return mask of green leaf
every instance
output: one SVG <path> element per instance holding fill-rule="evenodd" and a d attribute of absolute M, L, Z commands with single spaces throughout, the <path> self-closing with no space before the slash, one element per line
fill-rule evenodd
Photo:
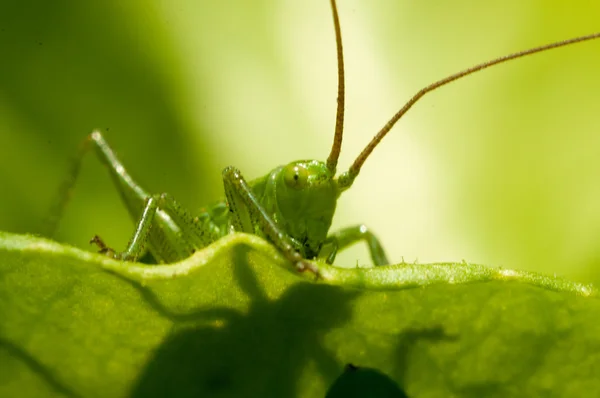
<path fill-rule="evenodd" d="M 269 244 L 252 235 L 230 235 L 178 264 L 153 266 L 125 263 L 39 238 L 0 233 L 0 396 L 30 397 L 68 396 L 77 397 L 201 397 L 320 397 L 371 393 L 392 391 L 391 396 L 427 397 L 536 396 L 600 396 L 600 303 L 591 287 L 538 275 L 467 264 L 404 264 L 368 269 L 340 269 L 320 264 L 321 278 L 295 272 Z M 360 372 L 345 372 L 349 364 L 359 367 Z"/>

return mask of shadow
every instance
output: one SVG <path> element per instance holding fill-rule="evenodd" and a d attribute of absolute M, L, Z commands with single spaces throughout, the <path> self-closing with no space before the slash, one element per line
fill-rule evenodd
<path fill-rule="evenodd" d="M 410 358 L 415 347 L 422 342 L 434 342 L 456 341 L 458 336 L 446 334 L 442 326 L 419 328 L 410 328 L 398 334 L 393 364 L 389 375 L 384 373 L 377 369 L 370 367 L 357 366 L 353 364 L 346 365 L 343 371 L 330 387 L 325 398 L 342 397 L 346 398 L 355 397 L 379 397 L 409 398 L 404 390 L 404 386 Z"/>
<path fill-rule="evenodd" d="M 240 311 L 227 307 L 216 307 L 209 309 L 199 309 L 184 313 L 178 313 L 174 312 L 164 305 L 158 296 L 151 290 L 142 286 L 137 282 L 127 278 L 127 277 L 109 270 L 104 271 L 108 273 L 135 289 L 149 307 L 160 316 L 175 323 L 198 322 L 206 323 L 217 322 L 222 319 L 233 318 L 237 316 L 244 316 Z"/>
<path fill-rule="evenodd" d="M 394 373 L 395 379 L 402 381 L 403 385 L 408 378 L 407 372 L 409 369 L 411 357 L 417 345 L 423 342 L 433 343 L 454 342 L 459 340 L 459 335 L 455 334 L 447 334 L 441 325 L 432 327 L 416 328 L 409 329 L 400 334 L 399 337 L 396 352 L 396 361 L 394 365 Z M 480 397 L 503 397 L 510 396 L 510 391 L 507 391 L 507 386 L 494 382 L 486 382 L 474 383 L 466 386 L 456 387 L 452 381 L 446 380 L 446 384 L 449 389 L 448 394 L 452 394 L 452 396 L 479 398 Z"/>
<path fill-rule="evenodd" d="M 53 373 L 30 354 L 22 348 L 7 340 L 0 338 L 0 351 L 5 350 L 8 354 L 8 355 L 21 361 L 34 373 L 41 379 L 57 394 L 64 396 L 76 398 L 81 396 L 77 394 L 59 380 Z"/>
<path fill-rule="evenodd" d="M 359 367 L 349 364 L 345 368 L 341 376 L 335 381 L 327 392 L 325 398 L 361 398 L 366 397 L 389 398 L 409 398 L 399 385 L 388 376 L 376 369 Z"/>
<path fill-rule="evenodd" d="M 436 326 L 419 328 L 410 328 L 399 334 L 394 365 L 395 374 L 398 375 L 399 380 L 406 381 L 407 372 L 409 365 L 411 356 L 418 343 L 423 342 L 435 343 L 444 342 L 452 342 L 458 340 L 458 335 L 451 335 L 446 333 L 441 325 Z"/>
<path fill-rule="evenodd" d="M 248 311 L 242 311 L 224 306 L 198 309 L 183 313 L 174 313 L 162 304 L 159 296 L 149 289 L 118 275 L 137 290 L 152 309 L 175 324 L 170 333 L 154 352 L 131 390 L 131 397 L 296 397 L 298 393 L 304 369 L 310 369 L 327 383 L 335 379 L 328 390 L 327 397 L 369 396 L 355 394 L 360 391 L 380 391 L 383 397 L 408 397 L 404 390 L 412 355 L 416 347 L 422 344 L 457 341 L 458 336 L 447 334 L 442 326 L 409 328 L 396 335 L 390 349 L 395 351 L 394 360 L 388 375 L 365 364 L 348 365 L 327 349 L 323 338 L 329 330 L 346 327 L 353 314 L 353 300 L 363 292 L 334 286 L 302 282 L 287 287 L 278 298 L 272 299 L 262 288 L 264 282 L 258 279 L 248 262 L 249 248 L 242 246 L 233 251 L 233 275 L 239 288 L 250 300 Z M 462 391 L 469 397 L 476 391 L 489 391 L 486 386 L 474 386 L 472 391 Z"/>
<path fill-rule="evenodd" d="M 313 364 L 325 381 L 335 379 L 343 365 L 325 349 L 321 339 L 327 330 L 342 327 L 352 316 L 351 302 L 360 292 L 338 287 L 301 282 L 288 288 L 279 298 L 272 301 L 262 289 L 247 260 L 248 249 L 235 250 L 234 275 L 241 289 L 251 300 L 250 307 L 246 314 L 227 308 L 216 308 L 178 315 L 167 312 L 155 295 L 144 288 L 137 286 L 153 308 L 173 320 L 175 324 L 171 333 L 154 353 L 141 373 L 131 393 L 131 397 L 191 397 L 222 396 L 293 397 L 297 394 L 300 371 Z M 256 370 L 269 369 L 262 373 Z"/>

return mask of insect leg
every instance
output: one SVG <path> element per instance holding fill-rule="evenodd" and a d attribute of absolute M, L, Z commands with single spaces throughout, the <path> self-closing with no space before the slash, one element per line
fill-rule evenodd
<path fill-rule="evenodd" d="M 256 234 L 257 229 L 273 243 L 282 253 L 286 258 L 294 264 L 299 271 L 309 270 L 318 275 L 318 270 L 314 264 L 302 258 L 299 252 L 295 249 L 289 236 L 279 228 L 267 213 L 253 193 L 250 187 L 242 176 L 239 170 L 230 166 L 223 170 L 223 178 L 226 197 L 232 219 L 232 225 L 236 231 Z"/>
<path fill-rule="evenodd" d="M 155 197 L 149 197 L 146 202 L 144 209 L 131 239 L 125 251 L 120 253 L 115 253 L 113 257 L 126 261 L 136 261 L 144 252 L 145 247 L 152 224 L 158 208 L 158 203 Z"/>
<path fill-rule="evenodd" d="M 108 167 L 111 176 L 123 200 L 131 214 L 135 213 L 135 218 L 139 217 L 149 194 L 133 181 L 129 175 L 99 131 L 95 131 L 88 135 L 81 145 L 79 151 L 72 164 L 68 175 L 61 185 L 58 199 L 51 211 L 49 217 L 46 221 L 45 230 L 45 234 L 49 236 L 53 235 L 58 225 L 58 223 L 70 198 L 81 167 L 82 160 L 85 155 L 90 149 L 94 149 L 100 160 Z"/>
<path fill-rule="evenodd" d="M 81 165 L 82 159 L 89 150 L 93 149 L 99 159 L 107 168 L 127 209 L 131 216 L 137 223 L 135 232 L 128 248 L 123 254 L 127 258 L 140 258 L 146 245 L 157 262 L 173 262 L 184 258 L 190 255 L 192 250 L 186 243 L 182 241 L 180 228 L 166 213 L 159 209 L 150 210 L 156 206 L 157 197 L 150 201 L 151 195 L 138 185 L 128 173 L 100 132 L 96 130 L 86 137 L 72 166 L 69 174 L 61 186 L 58 200 L 51 212 L 45 228 L 46 236 L 52 236 L 64 211 L 73 190 Z M 142 244 L 148 241 L 148 245 Z"/>
<path fill-rule="evenodd" d="M 377 266 L 389 264 L 386 254 L 378 238 L 364 225 L 357 225 L 351 227 L 345 228 L 330 234 L 325 241 L 324 246 L 331 246 L 332 248 L 330 252 L 325 257 L 327 263 L 332 264 L 337 253 L 347 247 L 360 241 L 364 241 L 367 245 L 373 263 Z"/>
<path fill-rule="evenodd" d="M 193 216 L 168 193 L 162 193 L 158 198 L 159 207 L 163 211 L 176 223 L 181 230 L 182 238 L 195 249 L 198 249 L 206 246 L 218 239 L 225 234 L 215 223 L 210 220 L 209 216 L 205 213 L 198 216 Z"/>
<path fill-rule="evenodd" d="M 155 249 L 157 249 L 161 259 L 166 258 L 172 261 L 185 258 L 194 252 L 195 248 L 194 244 L 190 240 L 190 236 L 177 224 L 177 220 L 173 220 L 174 224 L 169 230 L 165 231 L 165 223 L 154 222 L 157 215 L 161 214 L 165 215 L 164 210 L 159 208 L 164 201 L 165 194 L 161 195 L 153 195 L 148 198 L 132 237 L 129 242 L 125 251 L 118 253 L 111 249 L 106 250 L 104 243 L 96 236 L 92 241 L 100 246 L 101 251 L 112 257 L 127 261 L 136 261 L 144 252 L 147 243 L 153 244 Z"/>

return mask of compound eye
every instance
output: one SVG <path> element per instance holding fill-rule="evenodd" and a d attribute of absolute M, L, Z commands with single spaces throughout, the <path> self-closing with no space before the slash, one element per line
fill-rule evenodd
<path fill-rule="evenodd" d="M 289 165 L 285 167 L 284 174 L 284 180 L 287 186 L 296 190 L 302 189 L 306 186 L 308 179 L 308 172 L 306 168 L 300 165 Z"/>

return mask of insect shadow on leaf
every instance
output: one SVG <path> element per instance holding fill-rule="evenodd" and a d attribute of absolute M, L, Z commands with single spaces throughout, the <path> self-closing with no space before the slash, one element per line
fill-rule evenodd
<path fill-rule="evenodd" d="M 407 381 L 407 374 L 410 364 L 410 359 L 417 345 L 424 343 L 437 343 L 457 340 L 457 336 L 447 334 L 441 326 L 433 326 L 429 327 L 408 327 L 393 337 L 381 336 L 381 340 L 390 339 L 390 347 L 395 347 L 392 351 L 390 362 L 385 366 L 386 372 L 381 371 L 374 363 L 365 364 L 357 362 L 353 362 L 346 365 L 343 372 L 330 387 L 327 393 L 327 398 L 344 397 L 359 397 L 372 395 L 378 397 L 393 397 L 397 398 L 408 397 L 404 387 Z M 368 354 L 362 357 L 369 358 Z"/>
<path fill-rule="evenodd" d="M 405 380 L 409 366 L 411 356 L 415 349 L 417 344 L 422 343 L 433 343 L 454 342 L 459 339 L 459 335 L 448 334 L 440 324 L 435 326 L 421 327 L 411 327 L 404 330 L 397 336 L 396 353 L 394 364 L 394 375 L 399 380 Z"/>
<path fill-rule="evenodd" d="M 331 386 L 327 392 L 325 398 L 359 398 L 363 397 L 392 398 L 408 398 L 408 396 L 398 384 L 388 376 L 377 369 L 361 367 L 356 366 L 352 364 L 347 364 L 342 374 Z"/>
<path fill-rule="evenodd" d="M 132 397 L 154 397 L 165 396 L 192 397 L 222 393 L 243 396 L 276 396 L 295 397 L 298 390 L 299 371 L 313 364 L 325 381 L 334 380 L 342 364 L 326 349 L 322 338 L 328 331 L 343 327 L 352 317 L 352 301 L 362 292 L 335 286 L 299 282 L 280 291 L 264 291 L 248 259 L 248 248 L 240 244 L 234 251 L 233 272 L 236 287 L 246 296 L 248 308 L 244 310 L 229 307 L 201 308 L 184 313 L 176 313 L 163 304 L 160 294 L 154 291 L 154 287 L 145 287 L 119 276 L 133 286 L 154 310 L 173 322 L 172 330 L 157 348 L 142 370 L 131 393 Z M 231 292 L 222 290 L 221 295 L 228 296 Z"/>

